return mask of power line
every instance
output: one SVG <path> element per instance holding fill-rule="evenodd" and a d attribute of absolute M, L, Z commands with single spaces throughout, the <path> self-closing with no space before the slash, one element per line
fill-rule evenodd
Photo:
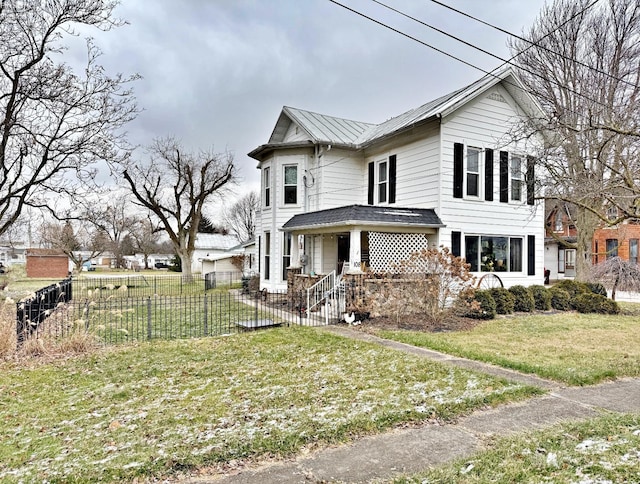
<path fill-rule="evenodd" d="M 495 74 L 496 70 L 488 71 L 449 53 L 415 37 L 367 15 L 359 11 L 345 5 L 335 0 L 328 0 L 331 2 L 349 11 L 383 27 L 399 34 L 434 50 L 453 59 L 488 75 L 498 78 Z M 570 87 L 561 85 L 559 82 L 555 81 L 557 85 L 577 96 L 581 97 L 595 104 L 605 107 L 608 107 L 603 103 L 575 90 Z M 507 64 L 511 64 L 511 62 L 498 56 L 483 50 L 459 39 L 454 36 L 444 33 L 451 37 L 498 59 Z M 388 8 L 431 28 L 438 29 L 385 5 Z M 546 80 L 544 76 L 533 71 L 518 67 L 520 69 L 536 77 Z M 501 80 L 509 83 L 518 89 L 522 90 L 533 96 L 534 93 L 506 80 Z M 583 12 L 599 0 L 596 0 L 581 12 Z M 573 112 L 578 115 L 583 117 L 583 113 Z M 382 5 L 379 1 L 371 0 Z"/>
<path fill-rule="evenodd" d="M 511 61 L 530 48 L 536 47 L 575 63 L 582 67 L 588 68 L 599 74 L 604 75 L 612 79 L 629 85 L 637 88 L 636 84 L 615 76 L 605 71 L 601 70 L 596 67 L 586 64 L 576 59 L 568 57 L 561 53 L 552 50 L 544 46 L 540 42 L 565 25 L 569 22 L 585 12 L 601 0 L 595 0 L 588 5 L 582 10 L 569 18 L 555 29 L 536 41 L 532 41 L 493 24 L 473 16 L 465 12 L 445 4 L 438 0 L 430 0 L 434 3 L 475 21 L 489 27 L 529 44 L 528 48 L 510 58 L 509 61 Z M 379 4 L 381 3 L 376 0 L 371 0 Z"/>

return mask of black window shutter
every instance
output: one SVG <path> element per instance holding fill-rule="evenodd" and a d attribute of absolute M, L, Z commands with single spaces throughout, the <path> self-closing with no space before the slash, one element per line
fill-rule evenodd
<path fill-rule="evenodd" d="M 533 157 L 529 156 L 527 158 L 526 175 L 527 197 L 527 205 L 534 205 L 535 201 L 535 161 Z"/>
<path fill-rule="evenodd" d="M 388 203 L 396 203 L 396 155 L 391 155 L 389 158 L 389 192 Z"/>
<path fill-rule="evenodd" d="M 485 152 L 485 201 L 493 201 L 493 192 L 494 160 L 494 151 L 491 149 L 486 149 Z"/>
<path fill-rule="evenodd" d="M 528 235 L 527 240 L 528 263 L 527 272 L 528 275 L 535 275 L 535 235 Z"/>
<path fill-rule="evenodd" d="M 508 156 L 508 152 L 500 151 L 499 168 L 499 180 L 500 202 L 507 203 L 509 194 L 508 185 L 509 175 Z"/>
<path fill-rule="evenodd" d="M 464 148 L 463 144 L 459 143 L 454 143 L 453 166 L 453 198 L 463 198 L 463 160 Z"/>
<path fill-rule="evenodd" d="M 374 180 L 375 166 L 373 162 L 368 163 L 368 204 L 373 206 L 374 202 Z"/>
<path fill-rule="evenodd" d="M 461 232 L 457 231 L 452 231 L 451 236 L 451 251 L 452 255 L 456 257 L 460 257 L 461 255 Z"/>

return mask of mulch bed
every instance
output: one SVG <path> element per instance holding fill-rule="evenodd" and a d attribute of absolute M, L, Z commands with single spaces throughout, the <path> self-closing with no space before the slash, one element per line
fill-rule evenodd
<path fill-rule="evenodd" d="M 444 321 L 430 321 L 423 315 L 404 315 L 398 319 L 391 317 L 380 317 L 362 320 L 356 327 L 364 331 L 381 329 L 390 330 L 395 330 L 399 329 L 415 331 L 432 332 L 440 332 L 463 331 L 472 329 L 483 322 L 482 320 L 452 316 L 447 317 Z"/>

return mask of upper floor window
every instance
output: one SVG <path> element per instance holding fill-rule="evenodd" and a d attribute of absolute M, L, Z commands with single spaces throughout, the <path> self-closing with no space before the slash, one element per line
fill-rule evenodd
<path fill-rule="evenodd" d="M 555 218 L 554 231 L 557 232 L 563 232 L 563 218 L 561 213 L 556 212 Z"/>
<path fill-rule="evenodd" d="M 638 245 L 639 240 L 637 239 L 630 239 L 629 242 L 629 262 L 636 264 L 638 263 Z"/>
<path fill-rule="evenodd" d="M 466 195 L 475 197 L 479 196 L 480 170 L 480 149 L 468 147 L 467 150 L 466 185 Z"/>
<path fill-rule="evenodd" d="M 386 161 L 378 163 L 378 203 L 387 203 L 388 178 L 388 165 Z"/>
<path fill-rule="evenodd" d="M 510 164 L 511 184 L 511 200 L 516 201 L 521 201 L 522 197 L 523 179 L 522 158 L 518 156 L 511 156 Z"/>
<path fill-rule="evenodd" d="M 369 205 L 376 203 L 383 203 L 394 204 L 396 201 L 396 181 L 397 159 L 396 155 L 392 155 L 386 160 L 375 162 L 369 162 L 368 167 L 368 191 L 367 200 Z"/>
<path fill-rule="evenodd" d="M 607 209 L 607 213 L 606 213 L 608 221 L 612 221 L 617 219 L 619 215 L 618 209 L 616 206 L 612 206 Z"/>
<path fill-rule="evenodd" d="M 297 204 L 297 191 L 298 177 L 297 166 L 284 166 L 284 204 Z"/>
<path fill-rule="evenodd" d="M 270 168 L 266 166 L 263 170 L 263 202 L 265 207 L 269 207 L 271 199 L 270 180 Z"/>

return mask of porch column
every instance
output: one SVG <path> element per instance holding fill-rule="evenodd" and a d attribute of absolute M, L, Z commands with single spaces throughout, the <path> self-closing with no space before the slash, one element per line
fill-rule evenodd
<path fill-rule="evenodd" d="M 299 268 L 303 265 L 300 262 L 300 241 L 303 236 L 292 233 L 291 235 L 292 239 L 291 241 L 290 268 Z"/>
<path fill-rule="evenodd" d="M 349 268 L 347 272 L 352 274 L 355 273 L 361 273 L 361 229 L 351 229 L 350 234 L 349 259 Z"/>

